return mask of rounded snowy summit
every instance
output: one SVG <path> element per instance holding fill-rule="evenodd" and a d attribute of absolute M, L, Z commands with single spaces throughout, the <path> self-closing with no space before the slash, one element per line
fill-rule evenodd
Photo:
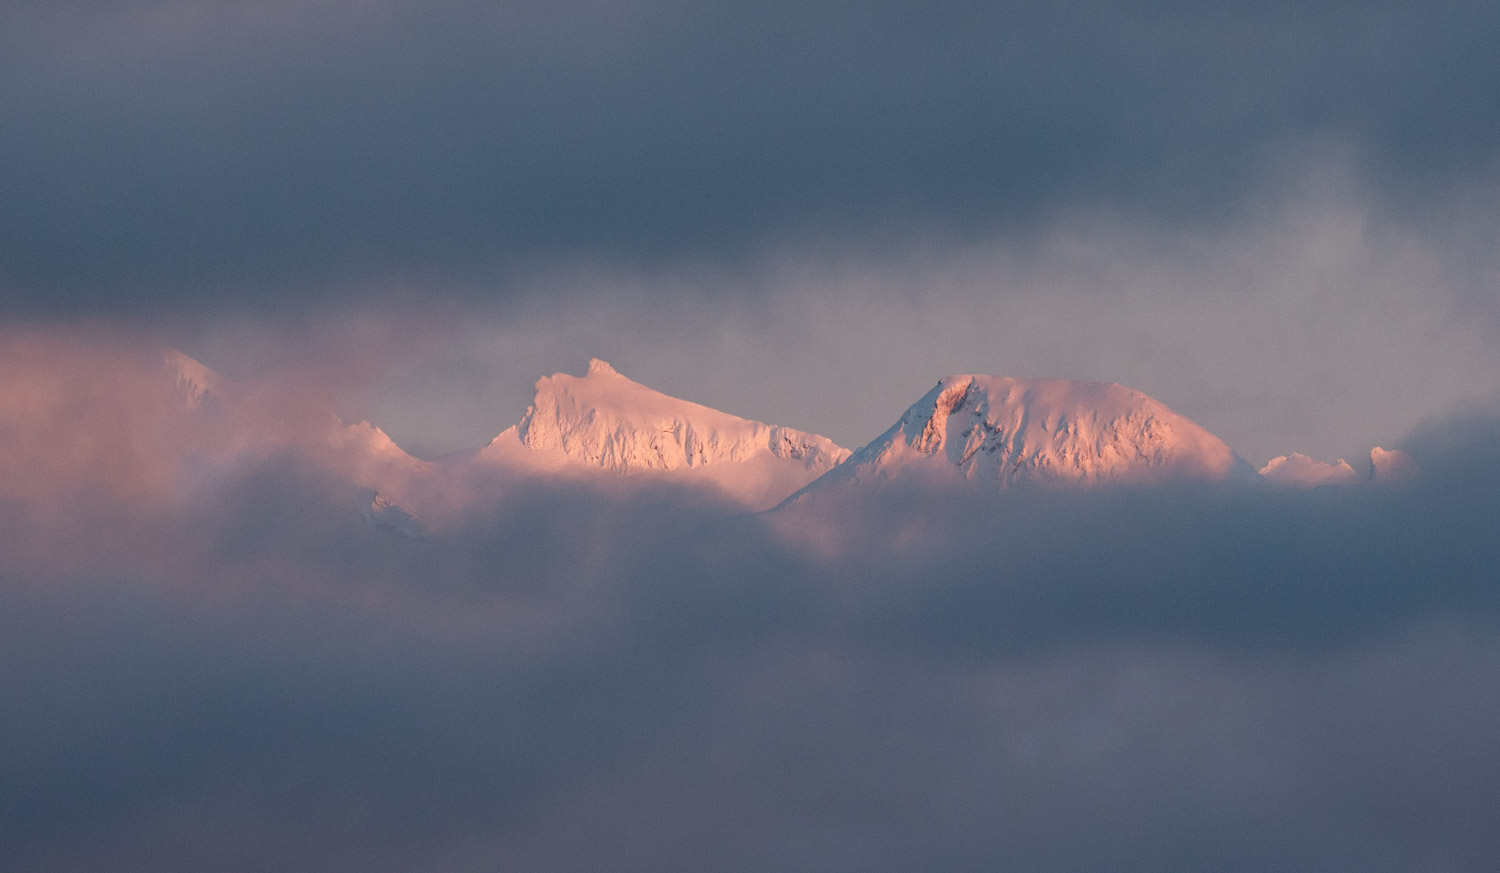
<path fill-rule="evenodd" d="M 1240 474 L 1254 475 L 1253 470 L 1224 443 L 1204 428 L 1143 393 L 1118 384 L 1045 379 L 1020 379 L 982 375 L 955 375 L 942 380 L 907 411 L 893 427 L 856 453 L 828 478 L 834 481 L 870 478 L 887 479 L 912 473 L 960 474 L 962 478 L 1005 486 L 1024 481 L 1046 483 L 1142 482 L 1181 478 L 1218 481 Z"/>

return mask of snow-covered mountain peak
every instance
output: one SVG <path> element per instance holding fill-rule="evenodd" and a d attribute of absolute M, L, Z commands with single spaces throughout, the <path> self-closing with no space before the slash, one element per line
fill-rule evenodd
<path fill-rule="evenodd" d="M 1307 488 L 1331 485 L 1346 485 L 1359 481 L 1359 475 L 1347 461 L 1341 458 L 1335 463 L 1320 462 L 1302 453 L 1294 452 L 1289 455 L 1274 457 L 1258 471 L 1265 480 L 1279 486 Z"/>
<path fill-rule="evenodd" d="M 617 472 L 695 468 L 748 460 L 760 453 L 800 463 L 809 470 L 829 469 L 849 453 L 824 437 L 737 417 L 702 405 L 671 397 L 626 378 L 603 360 L 592 359 L 583 378 L 560 373 L 537 381 L 535 398 L 516 430 L 522 445 L 535 451 L 556 452 Z"/>
<path fill-rule="evenodd" d="M 1047 483 L 1137 482 L 1182 477 L 1213 480 L 1255 473 L 1227 445 L 1200 426 L 1140 392 L 1117 384 L 959 374 L 944 379 L 908 410 L 892 428 L 856 453 L 828 478 L 831 482 L 857 478 L 886 479 L 913 473 L 960 477 L 1005 486 L 1024 481 Z"/>
<path fill-rule="evenodd" d="M 587 376 L 615 376 L 623 378 L 613 366 L 604 360 L 596 358 L 591 358 L 588 364 L 587 371 Z"/>
<path fill-rule="evenodd" d="M 163 364 L 169 375 L 174 379 L 176 389 L 189 408 L 195 408 L 212 399 L 220 390 L 220 377 L 216 372 L 193 358 L 174 348 L 163 355 Z"/>
<path fill-rule="evenodd" d="M 1344 459 L 1340 459 L 1334 464 L 1320 462 L 1300 453 L 1273 458 L 1260 471 L 1261 477 L 1276 485 L 1294 487 L 1314 487 L 1332 485 L 1347 485 L 1369 482 L 1385 484 L 1410 480 L 1418 475 L 1418 469 L 1408 454 L 1399 450 L 1389 450 L 1376 446 L 1370 450 L 1368 471 L 1362 476 Z"/>
<path fill-rule="evenodd" d="M 757 506 L 775 502 L 843 461 L 850 453 L 825 437 L 743 418 L 661 393 L 626 377 L 602 360 L 592 359 L 584 377 L 560 373 L 538 380 L 534 400 L 519 424 L 496 437 L 479 455 L 481 460 L 504 465 L 547 466 L 618 473 L 672 473 L 712 483 Z"/>

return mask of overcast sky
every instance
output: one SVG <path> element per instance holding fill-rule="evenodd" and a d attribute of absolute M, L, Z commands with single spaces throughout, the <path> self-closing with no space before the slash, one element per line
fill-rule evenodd
<path fill-rule="evenodd" d="M 349 0 L 7 0 L 0 21 L 0 871 L 808 871 L 1302 871 L 1490 873 L 1499 867 L 1500 475 L 1500 5 L 1493 2 L 862 2 Z M 1216 433 L 1254 464 L 1293 450 L 1362 467 L 1373 444 L 1409 449 L 1418 476 L 1308 492 L 1218 485 L 965 495 L 901 489 L 752 517 L 712 494 L 653 481 L 465 481 L 449 514 L 416 541 L 359 520 L 373 499 L 336 456 L 337 422 L 367 418 L 424 457 L 480 445 L 521 417 L 538 376 L 583 371 L 592 356 L 663 392 L 861 446 L 947 374 L 974 373 L 1116 381 L 1143 390 Z M 173 345 L 223 373 L 222 391 L 192 410 L 160 365 Z"/>
<path fill-rule="evenodd" d="M 0 47 L 0 302 L 10 319 L 120 319 L 154 328 L 216 367 L 252 369 L 340 345 L 381 344 L 346 402 L 422 454 L 473 446 L 520 417 L 535 378 L 603 356 L 643 383 L 737 413 L 824 433 L 854 447 L 874 437 L 941 376 L 966 371 L 1129 383 L 1203 423 L 1257 463 L 1287 450 L 1355 458 L 1431 416 L 1500 391 L 1500 311 L 1496 304 L 1500 177 L 1500 10 L 1485 2 L 922 4 L 560 2 L 548 4 L 355 0 L 202 4 L 164 0 L 8 4 Z"/>

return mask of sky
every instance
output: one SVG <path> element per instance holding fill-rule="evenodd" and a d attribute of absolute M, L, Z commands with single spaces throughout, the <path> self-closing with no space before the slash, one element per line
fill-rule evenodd
<path fill-rule="evenodd" d="M 474 447 L 520 417 L 535 379 L 601 357 L 646 384 L 708 405 L 863 445 L 943 375 L 971 372 L 1123 382 L 1200 421 L 1256 463 L 1289 451 L 1355 459 L 1429 418 L 1497 394 L 1496 210 L 1500 64 L 1489 49 L 1500 19 L 1489 3 L 1106 3 L 873 5 L 592 2 L 537 4 L 369 0 L 204 4 L 121 1 L 11 4 L 5 15 L 0 153 L 0 304 L 10 320 L 104 321 L 154 329 L 217 369 L 252 373 L 296 359 L 338 370 L 312 350 L 365 344 L 363 369 L 328 377 L 350 405 L 421 455 Z"/>
<path fill-rule="evenodd" d="M 1150 870 L 1488 871 L 1497 866 L 1500 604 L 1495 587 L 1500 374 L 1500 6 L 1475 0 L 1335 2 L 743 3 L 644 0 L 12 1 L 0 19 L 0 700 L 0 871 L 133 870 Z M 860 447 L 945 376 L 962 372 L 1122 382 L 1202 424 L 1256 466 L 1291 451 L 1362 466 L 1375 444 L 1409 451 L 1422 474 L 1411 481 L 1309 491 L 1173 487 L 958 497 L 912 488 L 770 516 L 743 516 L 719 494 L 665 483 L 479 482 L 434 535 L 416 542 L 365 525 L 328 427 L 368 419 L 423 459 L 478 446 L 521 418 L 538 377 L 583 371 L 592 356 L 665 393 Z M 221 374 L 223 408 L 186 409 L 158 372 L 166 348 L 179 348 Z"/>

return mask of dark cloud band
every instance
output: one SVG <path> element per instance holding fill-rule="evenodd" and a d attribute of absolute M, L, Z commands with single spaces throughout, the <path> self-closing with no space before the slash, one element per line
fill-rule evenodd
<path fill-rule="evenodd" d="M 138 2 L 10 12 L 0 99 L 9 122 L 0 141 L 0 279 L 11 310 L 71 311 L 232 302 L 248 288 L 294 294 L 388 280 L 442 279 L 450 286 L 490 279 L 520 265 L 595 256 L 630 262 L 734 258 L 774 240 L 815 234 L 845 240 L 887 228 L 938 228 L 949 235 L 1026 225 L 1049 211 L 1081 205 L 1119 209 L 1155 222 L 1200 222 L 1253 203 L 1263 175 L 1315 142 L 1350 152 L 1373 189 L 1396 204 L 1420 203 L 1493 164 L 1500 144 L 1500 75 L 1491 46 L 1500 24 L 1490 4 L 1362 4 L 1311 9 L 1296 5 L 1048 4 L 1020 10 L 957 2 L 922 7 L 783 4 L 558 4 L 541 13 L 508 4 L 317 3 L 191 11 L 183 4 Z"/>

